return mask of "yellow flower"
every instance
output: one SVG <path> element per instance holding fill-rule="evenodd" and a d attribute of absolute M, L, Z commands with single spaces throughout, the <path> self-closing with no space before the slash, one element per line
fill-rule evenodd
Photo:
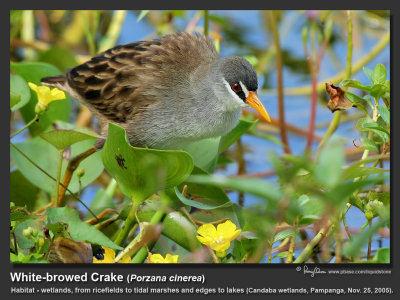
<path fill-rule="evenodd" d="M 97 257 L 93 257 L 93 263 L 114 263 L 114 260 L 116 256 L 116 254 L 114 250 L 110 248 L 102 246 L 102 247 L 104 250 L 104 259 L 101 260 L 96 258 Z M 130 263 L 131 261 L 131 257 L 127 256 L 125 256 L 118 262 L 121 263 Z"/>
<path fill-rule="evenodd" d="M 212 224 L 205 224 L 199 227 L 197 231 L 198 234 L 197 239 L 203 244 L 208 246 L 212 249 L 215 250 L 218 257 L 223 257 L 226 255 L 226 251 L 230 246 L 230 242 L 232 241 L 240 234 L 241 230 L 236 230 L 236 225 L 229 220 L 223 223 L 218 224 L 217 228 Z"/>
<path fill-rule="evenodd" d="M 29 82 L 28 83 L 29 87 L 34 91 L 36 92 L 38 98 L 38 102 L 35 108 L 35 112 L 38 113 L 44 112 L 47 108 L 49 104 L 50 103 L 57 100 L 61 100 L 66 98 L 65 93 L 57 88 L 50 89 L 49 87 L 45 86 L 38 86 L 33 83 Z"/>
<path fill-rule="evenodd" d="M 176 255 L 166 254 L 165 259 L 162 255 L 158 254 L 151 254 L 149 258 L 151 263 L 178 263 L 178 261 L 179 255 Z"/>

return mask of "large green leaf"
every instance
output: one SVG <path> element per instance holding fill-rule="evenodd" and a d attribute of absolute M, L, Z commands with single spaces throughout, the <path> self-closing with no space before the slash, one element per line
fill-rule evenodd
<path fill-rule="evenodd" d="M 55 66 L 63 72 L 66 72 L 68 68 L 78 65 L 78 63 L 73 52 L 68 49 L 61 46 L 53 46 L 47 50 L 39 53 L 39 55 L 38 60 Z"/>
<path fill-rule="evenodd" d="M 16 146 L 20 149 L 31 159 L 38 165 L 56 179 L 59 151 L 38 136 L 25 142 L 19 143 Z M 33 184 L 43 190 L 52 194 L 55 192 L 55 181 L 50 178 L 40 170 L 38 169 L 22 155 L 12 147 L 10 147 L 11 157 L 20 172 Z M 100 175 L 103 170 L 103 166 L 100 152 L 96 152 L 81 162 L 80 167 L 85 169 L 85 175 L 80 178 L 81 184 L 81 188 L 83 188 L 95 180 Z M 93 146 L 95 140 L 85 140 L 71 146 L 71 157 L 72 157 L 81 153 Z M 74 173 L 70 183 L 69 188 L 74 193 L 79 190 L 79 181 L 76 173 Z M 67 162 L 64 158 L 62 168 L 62 175 L 65 171 L 67 166 Z"/>
<path fill-rule="evenodd" d="M 183 149 L 190 154 L 194 160 L 194 164 L 205 170 L 210 173 L 213 173 L 216 166 L 217 161 L 218 157 L 218 151 L 221 137 L 216 137 L 218 138 L 214 138 L 204 139 L 192 143 Z"/>
<path fill-rule="evenodd" d="M 122 248 L 114 243 L 106 236 L 102 232 L 98 230 L 93 226 L 86 223 L 80 220 L 78 211 L 67 207 L 58 208 L 52 207 L 46 208 L 46 212 L 48 224 L 64 223 L 68 224 L 68 230 L 73 240 L 78 241 L 83 241 L 99 245 L 105 246 L 110 248 L 115 249 L 121 250 Z"/>
<path fill-rule="evenodd" d="M 162 223 L 163 226 L 162 233 L 169 238 L 187 250 L 191 251 L 202 246 L 196 237 L 197 230 L 195 226 L 180 212 L 173 211 L 165 216 Z M 149 222 L 154 214 L 159 210 L 162 204 L 161 204 L 159 199 L 153 199 L 151 200 L 146 200 L 138 210 L 137 215 L 140 222 Z"/>
<path fill-rule="evenodd" d="M 40 191 L 37 186 L 34 185 L 28 180 L 23 176 L 19 170 L 15 170 L 10 173 L 10 201 L 14 202 L 18 206 L 26 206 L 28 210 L 33 211 L 47 204 L 45 197 L 40 197 Z"/>
<path fill-rule="evenodd" d="M 221 187 L 213 185 L 207 185 L 194 183 L 185 181 L 176 189 L 176 194 L 182 203 L 198 208 L 203 209 L 213 209 L 219 207 L 223 207 L 232 205 L 229 198 Z M 182 190 L 184 185 L 186 185 L 188 194 L 196 196 L 196 200 L 190 200 L 183 196 L 179 191 Z M 195 165 L 191 174 L 192 175 L 207 175 L 208 173 Z"/>
<path fill-rule="evenodd" d="M 104 146 L 102 153 L 103 162 L 105 167 L 112 177 L 116 179 L 123 193 L 136 201 L 142 201 L 158 191 L 170 188 L 179 184 L 189 176 L 193 168 L 193 159 L 189 154 L 183 151 L 158 150 L 132 147 L 129 143 L 125 132 L 123 128 L 110 123 L 108 131 L 108 138 Z"/>
<path fill-rule="evenodd" d="M 10 96 L 12 93 L 13 97 L 17 97 L 17 95 L 19 100 L 18 102 L 11 105 L 13 103 L 10 103 L 10 107 L 12 111 L 18 110 L 19 109 L 24 106 L 29 102 L 31 95 L 30 90 L 25 80 L 20 76 L 16 74 L 10 74 Z"/>
<path fill-rule="evenodd" d="M 255 124 L 258 122 L 256 121 L 252 121 L 240 120 L 238 124 L 234 129 L 224 136 L 222 136 L 220 141 L 219 148 L 219 153 L 221 153 L 225 151 L 226 150 L 245 133 Z"/>
<path fill-rule="evenodd" d="M 213 185 L 236 190 L 241 192 L 248 193 L 270 200 L 276 203 L 280 201 L 282 195 L 278 187 L 266 181 L 260 179 L 248 178 L 230 178 L 222 176 L 198 175 L 191 175 L 186 181 L 188 182 L 207 185 Z"/>
<path fill-rule="evenodd" d="M 343 181 L 359 177 L 368 176 L 374 174 L 379 174 L 383 173 L 390 172 L 390 170 L 382 169 L 378 168 L 361 166 L 357 165 L 352 165 L 344 170 L 343 175 Z"/>
<path fill-rule="evenodd" d="M 189 199 L 185 197 L 182 193 L 180 193 L 179 189 L 175 187 L 175 191 L 177 196 L 183 204 L 187 205 L 201 209 L 208 210 L 216 209 L 217 208 L 230 206 L 233 204 L 229 201 L 228 201 L 221 203 L 221 201 L 213 199 L 203 198 L 197 198 L 194 200 Z"/>
<path fill-rule="evenodd" d="M 324 147 L 321 152 L 318 158 L 315 168 L 315 177 L 318 182 L 327 187 L 332 187 L 336 185 L 341 181 L 342 171 L 342 167 L 344 164 L 343 146 L 344 146 L 342 142 L 336 139 L 331 139 Z"/>
<path fill-rule="evenodd" d="M 26 81 L 39 85 L 42 78 L 50 76 L 54 76 L 61 75 L 61 72 L 55 67 L 49 64 L 37 62 L 11 62 L 9 67 Z M 41 115 L 40 120 L 29 127 L 30 132 L 34 135 L 36 135 L 44 131 L 56 120 L 69 121 L 71 105 L 69 96 L 66 93 L 66 99 L 64 100 L 55 101 L 49 105 L 49 107 L 47 111 Z M 25 106 L 20 109 L 23 118 L 26 123 L 32 120 L 35 115 L 34 109 L 37 102 L 37 96 L 35 92 L 31 90 L 31 96 L 29 101 Z"/>
<path fill-rule="evenodd" d="M 54 130 L 46 132 L 40 134 L 40 137 L 45 140 L 51 144 L 59 150 L 64 150 L 71 145 L 84 140 L 91 139 L 97 139 L 98 135 L 94 134 L 90 134 L 84 133 L 78 131 L 70 130 Z"/>

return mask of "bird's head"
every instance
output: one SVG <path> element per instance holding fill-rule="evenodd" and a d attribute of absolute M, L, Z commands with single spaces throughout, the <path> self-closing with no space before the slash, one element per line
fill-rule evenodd
<path fill-rule="evenodd" d="M 257 95 L 258 83 L 257 74 L 252 65 L 246 60 L 240 57 L 234 56 L 221 59 L 219 66 L 220 75 L 222 72 L 222 80 L 224 87 L 223 92 L 229 100 L 234 102 L 233 106 L 240 107 L 250 106 L 258 112 L 269 122 L 271 122 L 268 112 Z"/>

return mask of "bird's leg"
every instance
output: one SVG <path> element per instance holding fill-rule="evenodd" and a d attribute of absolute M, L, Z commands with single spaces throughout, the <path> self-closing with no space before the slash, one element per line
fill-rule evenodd
<path fill-rule="evenodd" d="M 65 196 L 66 188 L 69 184 L 71 180 L 73 173 L 78 167 L 81 162 L 83 160 L 91 155 L 96 152 L 96 148 L 92 147 L 86 151 L 72 158 L 69 162 L 63 178 L 62 181 L 62 185 L 59 185 L 59 189 L 57 202 L 57 206 L 60 207 L 62 206 L 64 197 Z"/>

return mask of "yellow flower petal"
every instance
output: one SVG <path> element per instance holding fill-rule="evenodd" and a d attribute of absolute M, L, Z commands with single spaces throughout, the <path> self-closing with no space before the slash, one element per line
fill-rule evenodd
<path fill-rule="evenodd" d="M 153 263 L 177 263 L 179 255 L 176 255 L 166 254 L 165 260 L 164 257 L 160 254 L 151 254 L 150 258 L 150 262 Z"/>
<path fill-rule="evenodd" d="M 204 224 L 199 227 L 197 231 L 198 234 L 203 236 L 204 237 L 209 237 L 214 238 L 217 234 L 217 230 L 213 224 Z"/>
<path fill-rule="evenodd" d="M 211 244 L 211 248 L 216 251 L 219 252 L 221 252 L 227 250 L 230 246 L 230 241 L 229 240 L 225 241 L 224 241 L 221 243 L 222 242 Z"/>
<path fill-rule="evenodd" d="M 160 254 L 151 254 L 150 258 L 150 262 L 155 263 L 164 263 L 164 259 L 162 255 Z"/>
<path fill-rule="evenodd" d="M 66 98 L 65 93 L 57 88 L 50 89 L 48 86 L 38 86 L 33 83 L 29 82 L 28 83 L 29 87 L 34 91 L 36 92 L 38 99 L 38 105 L 42 107 L 46 107 L 47 105 L 53 101 L 65 99 Z"/>
<path fill-rule="evenodd" d="M 178 263 L 178 259 L 179 255 L 176 255 L 166 254 L 165 261 L 165 263 Z"/>
<path fill-rule="evenodd" d="M 93 263 L 113 263 L 115 258 L 115 251 L 113 249 L 106 247 L 102 246 L 105 252 L 104 253 L 104 259 L 102 260 L 100 260 L 95 257 L 93 257 Z"/>
<path fill-rule="evenodd" d="M 53 100 L 58 100 L 65 99 L 66 97 L 64 92 L 56 88 L 55 88 L 51 90 L 51 96 Z"/>
<path fill-rule="evenodd" d="M 217 230 L 218 234 L 221 234 L 224 238 L 225 239 L 231 241 L 233 240 L 240 234 L 241 230 L 236 230 L 236 225 L 232 222 L 229 220 L 224 223 L 218 225 Z"/>
<path fill-rule="evenodd" d="M 210 246 L 213 241 L 213 239 L 209 237 L 196 236 L 196 237 L 201 243 L 205 245 Z"/>

